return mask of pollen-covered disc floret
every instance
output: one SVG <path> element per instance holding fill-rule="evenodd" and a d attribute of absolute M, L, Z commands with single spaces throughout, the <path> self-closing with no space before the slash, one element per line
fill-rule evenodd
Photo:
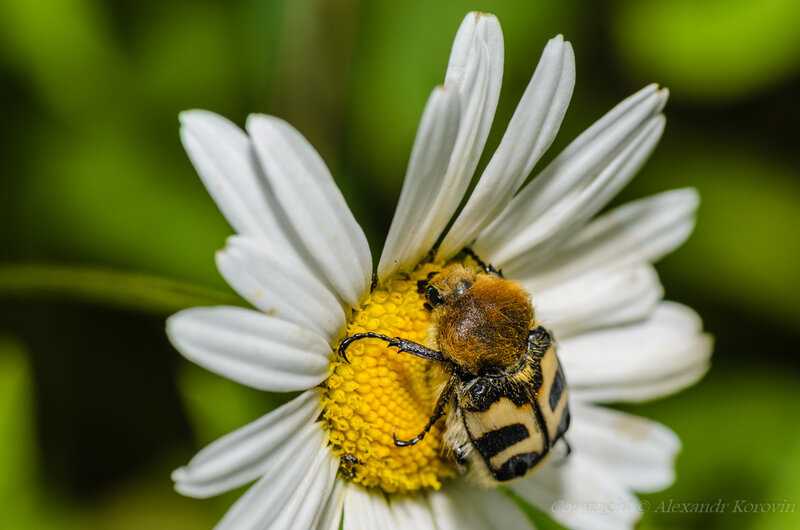
<path fill-rule="evenodd" d="M 396 447 L 393 437 L 410 440 L 421 431 L 432 413 L 439 390 L 444 380 L 440 370 L 430 362 L 390 348 L 381 340 L 368 339 L 354 342 L 347 351 L 348 363 L 341 359 L 334 361 L 323 398 L 324 416 L 334 450 L 342 459 L 342 476 L 366 487 L 377 487 L 387 492 L 407 492 L 425 488 L 440 488 L 442 479 L 456 475 L 443 444 L 441 425 L 434 426 L 422 441 L 411 447 Z M 404 338 L 424 344 L 428 342 L 431 325 L 430 314 L 424 309 L 425 298 L 417 292 L 417 282 L 441 268 L 427 263 L 408 275 L 396 276 L 374 290 L 353 315 L 347 329 L 347 335 L 370 331 Z"/>

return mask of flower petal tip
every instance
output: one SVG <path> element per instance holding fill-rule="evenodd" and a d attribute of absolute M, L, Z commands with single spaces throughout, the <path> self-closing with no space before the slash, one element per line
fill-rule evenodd
<path fill-rule="evenodd" d="M 176 469 L 171 473 L 170 477 L 172 481 L 176 483 L 176 488 L 178 485 L 178 483 L 185 481 L 188 477 L 188 472 L 187 467 L 183 466 Z"/>
<path fill-rule="evenodd" d="M 214 122 L 218 123 L 223 122 L 227 124 L 232 123 L 228 119 L 218 114 L 208 110 L 202 109 L 189 109 L 178 112 L 178 120 L 182 127 L 192 128 L 206 124 L 212 124 L 209 122 Z"/>

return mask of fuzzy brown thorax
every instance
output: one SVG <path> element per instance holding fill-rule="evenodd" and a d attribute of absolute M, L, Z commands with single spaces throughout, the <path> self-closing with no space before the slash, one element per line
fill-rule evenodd
<path fill-rule="evenodd" d="M 430 285 L 438 291 L 441 300 L 432 309 L 432 319 L 436 324 L 435 337 L 439 350 L 463 370 L 476 375 L 491 370 L 514 368 L 527 348 L 528 332 L 533 319 L 533 309 L 528 295 L 518 283 L 497 276 L 476 271 L 460 264 L 453 264 L 445 268 L 430 280 Z"/>

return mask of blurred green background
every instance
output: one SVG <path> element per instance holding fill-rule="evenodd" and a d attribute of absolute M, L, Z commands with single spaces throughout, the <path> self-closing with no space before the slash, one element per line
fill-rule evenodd
<path fill-rule="evenodd" d="M 671 88 L 667 132 L 654 156 L 619 201 L 679 186 L 696 186 L 703 198 L 697 231 L 687 245 L 658 266 L 669 297 L 696 307 L 717 339 L 713 370 L 701 384 L 677 396 L 652 404 L 625 408 L 669 424 L 684 440 L 674 487 L 646 498 L 651 502 L 800 502 L 800 430 L 798 408 L 800 313 L 800 157 L 797 132 L 800 121 L 800 4 L 793 0 L 492 1 L 310 1 L 0 0 L 0 485 L 0 527 L 23 529 L 210 528 L 238 493 L 207 501 L 185 499 L 172 492 L 169 471 L 187 460 L 197 448 L 273 407 L 279 398 L 249 391 L 191 366 L 173 351 L 164 337 L 163 318 L 180 307 L 232 297 L 213 267 L 213 255 L 230 231 L 194 173 L 178 141 L 177 112 L 196 107 L 214 110 L 242 124 L 248 112 L 275 113 L 297 126 L 322 153 L 375 249 L 380 249 L 396 201 L 417 122 L 429 90 L 442 79 L 452 38 L 465 12 L 476 9 L 497 13 L 505 32 L 506 64 L 503 90 L 490 146 L 497 142 L 548 38 L 562 32 L 575 46 L 578 75 L 575 96 L 552 154 L 619 100 L 653 80 Z M 795 513 L 645 513 L 642 529 L 800 529 L 800 506 Z M 553 526 L 536 514 L 542 527 Z"/>

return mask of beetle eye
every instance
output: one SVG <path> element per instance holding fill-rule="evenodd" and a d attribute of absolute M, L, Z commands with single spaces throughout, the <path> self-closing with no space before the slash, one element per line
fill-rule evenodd
<path fill-rule="evenodd" d="M 477 400 L 483 396 L 486 391 L 486 384 L 480 381 L 478 381 L 473 384 L 469 390 L 470 396 L 471 394 L 472 399 Z"/>
<path fill-rule="evenodd" d="M 467 292 L 471 286 L 471 282 L 465 280 L 461 280 L 463 281 L 459 281 L 454 290 L 454 294 L 460 297 L 467 293 Z"/>
<path fill-rule="evenodd" d="M 434 286 L 428 285 L 426 289 L 426 296 L 430 305 L 434 307 L 443 304 L 444 300 L 439 292 Z"/>

